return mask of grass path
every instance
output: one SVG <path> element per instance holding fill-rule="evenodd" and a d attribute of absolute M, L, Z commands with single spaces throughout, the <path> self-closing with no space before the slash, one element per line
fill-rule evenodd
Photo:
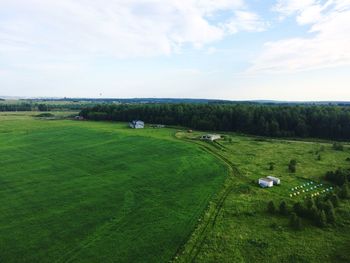
<path fill-rule="evenodd" d="M 208 234 L 213 228 L 214 226 L 226 199 L 233 189 L 234 188 L 233 181 L 235 177 L 242 177 L 242 176 L 237 168 L 231 161 L 226 158 L 213 148 L 215 148 L 215 143 L 209 143 L 196 140 L 192 139 L 183 138 L 180 136 L 175 136 L 178 138 L 190 143 L 198 145 L 205 151 L 209 154 L 214 156 L 227 167 L 228 175 L 223 188 L 220 191 L 215 199 L 213 199 L 211 204 L 206 212 L 201 223 L 192 235 L 187 243 L 184 251 L 179 252 L 186 255 L 181 257 L 180 258 L 179 262 L 195 262 L 196 259 L 205 241 Z"/>

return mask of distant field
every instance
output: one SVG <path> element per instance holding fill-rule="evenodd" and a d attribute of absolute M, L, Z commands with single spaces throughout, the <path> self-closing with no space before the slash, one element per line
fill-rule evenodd
<path fill-rule="evenodd" d="M 214 224 L 209 224 L 205 233 L 197 231 L 188 243 L 183 255 L 179 257 L 179 262 L 323 262 L 350 262 L 350 201 L 343 201 L 341 207 L 336 209 L 337 221 L 335 226 L 322 229 L 314 226 L 307 220 L 303 220 L 304 229 L 300 231 L 295 231 L 288 226 L 289 218 L 277 215 L 271 215 L 267 213 L 267 203 L 272 199 L 278 207 L 282 199 L 286 201 L 290 208 L 296 200 L 302 200 L 312 192 L 302 193 L 296 197 L 290 197 L 291 189 L 311 181 L 324 184 L 321 189 L 331 186 L 323 180 L 326 171 L 333 170 L 339 167 L 350 167 L 350 162 L 345 160 L 350 156 L 349 145 L 342 151 L 334 151 L 330 143 L 323 143 L 299 141 L 289 141 L 247 137 L 234 135 L 229 135 L 226 140 L 214 144 L 192 141 L 206 146 L 212 153 L 220 156 L 235 167 L 230 191 L 219 211 Z M 281 179 L 281 186 L 276 186 L 270 189 L 262 189 L 257 184 L 257 178 L 273 175 Z M 294 175 L 288 171 L 288 164 L 291 159 L 297 159 L 297 170 Z M 195 133 L 191 135 L 179 133 L 180 137 L 198 137 L 200 133 Z M 270 162 L 275 163 L 275 169 L 270 172 L 269 167 Z M 319 153 L 322 160 L 317 159 Z"/>
<path fill-rule="evenodd" d="M 210 199 L 220 190 L 227 174 L 226 167 L 215 157 L 202 150 L 199 146 L 174 138 L 175 129 L 156 129 L 134 130 L 129 129 L 123 124 L 62 120 L 47 120 L 32 118 L 29 113 L 2 113 L 0 120 L 0 262 L 168 262 L 174 255 L 179 247 L 185 243 Z"/>

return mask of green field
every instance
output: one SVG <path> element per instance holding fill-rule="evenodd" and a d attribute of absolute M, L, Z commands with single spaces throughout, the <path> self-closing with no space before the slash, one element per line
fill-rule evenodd
<path fill-rule="evenodd" d="M 227 133 L 226 139 L 214 144 L 198 140 L 200 132 L 187 133 L 175 128 L 132 130 L 122 123 L 65 120 L 63 116 L 75 114 L 54 112 L 56 118 L 36 118 L 37 112 L 27 113 L 0 113 L 0 262 L 170 262 L 306 262 L 350 262 L 350 201 L 342 201 L 340 207 L 336 209 L 336 225 L 320 228 L 303 218 L 303 229 L 298 231 L 292 229 L 286 216 L 272 215 L 267 212 L 267 203 L 272 199 L 277 206 L 284 199 L 290 208 L 297 201 L 302 201 L 306 197 L 333 186 L 324 180 L 325 172 L 340 167 L 349 168 L 350 146 L 346 145 L 344 151 L 335 151 L 330 142 L 293 141 L 258 138 Z M 280 177 L 282 184 L 269 189 L 262 189 L 257 184 L 257 179 L 269 175 Z M 312 182 L 320 188 L 306 192 L 299 188 L 300 194 L 291 197 L 295 187 Z M 297 172 L 292 174 L 288 170 L 288 164 L 291 159 L 297 160 Z M 268 170 L 271 162 L 275 163 L 274 170 Z"/>
<path fill-rule="evenodd" d="M 322 229 L 313 225 L 307 220 L 303 220 L 303 229 L 299 231 L 291 229 L 289 225 L 289 217 L 278 215 L 270 215 L 267 211 L 267 203 L 272 199 L 278 207 L 282 200 L 286 201 L 290 208 L 297 201 L 302 201 L 306 196 L 310 196 L 311 192 L 304 193 L 300 190 L 300 195 L 290 197 L 291 189 L 312 181 L 316 184 L 324 184 L 317 190 L 312 190 L 312 193 L 318 192 L 330 186 L 324 179 L 325 171 L 334 170 L 339 167 L 350 167 L 350 162 L 345 160 L 350 156 L 350 150 L 348 146 L 342 151 L 334 151 L 330 143 L 324 142 L 291 141 L 256 138 L 234 135 L 228 136 L 226 140 L 215 143 L 204 143 L 193 139 L 198 138 L 199 132 L 192 135 L 182 133 L 178 136 L 192 138 L 193 142 L 205 145 L 211 153 L 217 155 L 233 167 L 232 178 L 228 191 L 221 205 L 216 204 L 216 216 L 214 221 L 207 217 L 208 227 L 204 224 L 195 232 L 184 250 L 179 256 L 179 262 L 350 262 L 350 201 L 342 201 L 341 207 L 336 209 L 337 222 L 335 226 L 329 226 Z M 281 178 L 281 185 L 268 189 L 263 189 L 258 186 L 256 179 L 270 175 Z M 291 159 L 297 159 L 297 170 L 295 174 L 288 172 L 288 164 Z M 270 162 L 275 162 L 275 169 L 270 172 L 269 167 Z M 318 160 L 318 152 L 321 156 L 321 160 Z"/>
<path fill-rule="evenodd" d="M 175 138 L 173 129 L 154 129 L 134 130 L 127 128 L 125 124 L 105 123 L 65 120 L 49 120 L 33 118 L 30 113 L 1 113 L 0 121 L 0 262 L 168 262 L 186 241 L 209 202 L 221 188 L 227 175 L 227 170 L 220 160 L 204 151 L 199 146 Z"/>

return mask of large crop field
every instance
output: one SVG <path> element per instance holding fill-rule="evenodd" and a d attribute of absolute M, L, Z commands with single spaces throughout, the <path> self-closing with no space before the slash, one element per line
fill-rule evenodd
<path fill-rule="evenodd" d="M 271 200 L 278 206 L 282 200 L 286 201 L 289 211 L 295 202 L 303 200 L 318 192 L 322 195 L 324 190 L 333 186 L 324 180 L 325 172 L 339 168 L 349 168 L 350 149 L 347 145 L 342 152 L 334 150 L 331 143 L 325 142 L 292 141 L 257 138 L 228 134 L 225 140 L 215 143 L 207 143 L 198 141 L 199 133 L 189 134 L 179 133 L 178 136 L 190 139 L 195 143 L 205 145 L 209 152 L 220 157 L 233 167 L 232 178 L 228 191 L 222 203 L 215 206 L 219 209 L 214 221 L 207 217 L 208 224 L 203 224 L 194 234 L 179 258 L 179 262 L 335 262 L 350 262 L 350 201 L 343 200 L 339 208 L 336 208 L 336 223 L 323 228 L 316 227 L 308 220 L 302 220 L 303 227 L 300 231 L 292 229 L 289 225 L 289 217 L 277 214 L 272 215 L 267 212 L 267 203 Z M 268 175 L 272 175 L 281 179 L 281 185 L 266 189 L 260 188 L 257 183 L 257 179 Z M 288 164 L 294 158 L 297 162 L 296 173 L 289 173 Z M 311 182 L 319 188 L 306 191 L 311 186 L 299 188 Z M 274 169 L 270 171 L 270 163 L 274 163 Z M 299 187 L 295 192 L 294 187 Z"/>
<path fill-rule="evenodd" d="M 174 138 L 174 129 L 157 129 L 131 130 L 123 124 L 60 120 L 49 120 L 33 118 L 31 114 L 15 113 L 11 114 L 3 113 L 0 117 L 0 262 L 168 262 L 186 241 L 209 202 L 221 188 L 227 175 L 227 170 L 220 160 L 204 151 L 199 146 Z"/>

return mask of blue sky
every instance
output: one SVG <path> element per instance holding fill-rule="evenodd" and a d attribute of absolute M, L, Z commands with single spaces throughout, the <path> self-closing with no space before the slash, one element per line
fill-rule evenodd
<path fill-rule="evenodd" d="M 238 100 L 261 99 L 290 100 L 350 100 L 350 0 L 139 0 L 99 0 L 63 0 L 59 1 L 43 0 L 0 0 L 0 96 L 59 97 L 169 97 L 213 98 Z"/>

